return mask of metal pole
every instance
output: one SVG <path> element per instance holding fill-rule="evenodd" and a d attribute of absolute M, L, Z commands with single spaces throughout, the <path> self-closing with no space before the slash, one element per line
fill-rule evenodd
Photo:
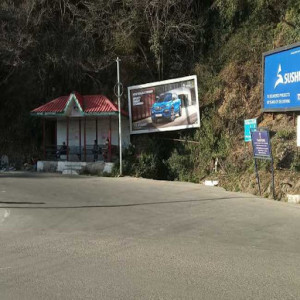
<path fill-rule="evenodd" d="M 81 147 L 82 149 L 81 134 L 81 120 L 79 117 L 79 153 L 80 161 L 82 161 L 82 151 Z"/>
<path fill-rule="evenodd" d="M 69 161 L 69 117 L 67 117 L 67 152 L 66 150 L 67 157 L 67 161 Z"/>
<path fill-rule="evenodd" d="M 108 150 L 109 158 L 109 162 L 113 161 L 111 160 L 112 156 L 111 153 L 112 155 L 111 142 L 111 116 L 109 116 L 109 139 Z"/>
<path fill-rule="evenodd" d="M 46 132 L 45 127 L 45 118 L 43 118 L 43 152 L 44 160 L 46 160 L 46 149 L 45 134 L 45 130 Z"/>
<path fill-rule="evenodd" d="M 254 162 L 255 166 L 256 178 L 258 186 L 260 197 L 261 195 L 260 180 L 258 170 L 257 163 L 254 152 L 254 146 L 253 133 L 254 129 L 252 128 L 250 128 L 251 142 L 253 150 Z"/>
<path fill-rule="evenodd" d="M 256 158 L 254 158 L 255 165 L 256 177 L 259 190 L 260 195 L 261 197 L 261 194 L 260 181 L 257 165 Z"/>
<path fill-rule="evenodd" d="M 118 101 L 119 119 L 119 152 L 120 170 L 120 176 L 122 176 L 122 142 L 121 125 L 121 102 L 120 81 L 120 73 L 119 64 L 120 60 L 118 56 L 116 61 L 117 63 L 117 76 L 118 94 Z"/>
<path fill-rule="evenodd" d="M 276 200 L 275 190 L 275 186 L 274 171 L 273 158 L 272 156 L 271 163 L 272 179 L 272 185 L 273 195 L 273 199 Z"/>
<path fill-rule="evenodd" d="M 96 129 L 96 136 L 97 146 L 98 144 L 98 121 L 97 116 L 95 121 L 96 125 L 95 123 Z"/>
<path fill-rule="evenodd" d="M 84 162 L 88 161 L 87 160 L 87 151 L 86 136 L 86 117 L 84 117 Z"/>

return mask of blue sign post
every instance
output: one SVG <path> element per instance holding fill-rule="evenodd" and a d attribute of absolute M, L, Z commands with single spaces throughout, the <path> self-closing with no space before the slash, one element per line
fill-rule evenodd
<path fill-rule="evenodd" d="M 284 111 L 300 111 L 300 43 L 292 45 L 274 50 L 263 54 L 263 91 L 262 95 L 263 103 L 263 111 L 269 112 Z"/>
<path fill-rule="evenodd" d="M 271 149 L 269 136 L 269 132 L 266 130 L 258 129 L 260 130 L 252 131 L 252 141 L 254 157 L 257 158 L 266 159 L 271 160 L 272 156 L 271 153 Z"/>
<path fill-rule="evenodd" d="M 252 130 L 251 131 L 251 135 L 252 141 L 253 151 L 255 166 L 257 181 L 259 189 L 260 195 L 261 195 L 260 181 L 258 171 L 256 159 L 262 159 L 271 160 L 272 182 L 273 197 L 275 200 L 275 192 L 274 175 L 273 158 L 271 148 L 270 138 L 268 129 L 262 128 L 257 128 Z"/>
<path fill-rule="evenodd" d="M 251 128 L 252 130 L 257 128 L 257 119 L 246 119 L 248 120 L 244 120 L 244 141 L 246 142 L 250 142 L 251 140 Z"/>

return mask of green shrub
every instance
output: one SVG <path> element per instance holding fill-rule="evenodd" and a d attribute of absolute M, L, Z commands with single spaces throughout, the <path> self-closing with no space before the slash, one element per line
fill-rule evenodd
<path fill-rule="evenodd" d="M 161 168 L 164 168 L 163 163 L 162 161 L 158 159 L 158 156 L 152 153 L 146 154 L 148 153 L 142 153 L 139 157 L 136 166 L 135 171 L 137 176 L 146 178 L 161 179 L 162 179 L 161 173 Z"/>
<path fill-rule="evenodd" d="M 170 177 L 182 181 L 196 181 L 194 169 L 195 166 L 192 165 L 191 158 L 191 153 L 186 151 L 186 152 L 179 153 L 177 148 L 172 153 L 170 157 L 167 162 L 169 167 L 170 173 Z"/>
<path fill-rule="evenodd" d="M 122 163 L 122 167 L 123 175 L 135 175 L 135 168 L 137 161 L 136 154 L 136 150 L 134 146 L 133 145 L 129 145 L 128 147 L 123 150 Z M 114 166 L 112 170 L 112 176 L 118 176 L 119 174 L 120 165 L 119 160 L 114 164 Z"/>
<path fill-rule="evenodd" d="M 281 129 L 283 130 L 280 130 L 276 133 L 276 137 L 283 140 L 290 140 L 294 138 L 296 133 L 295 132 L 294 130 L 288 129 Z"/>
<path fill-rule="evenodd" d="M 298 171 L 299 173 L 300 169 L 300 155 L 295 154 L 294 157 L 294 158 L 291 164 L 291 168 L 290 169 L 294 171 Z"/>

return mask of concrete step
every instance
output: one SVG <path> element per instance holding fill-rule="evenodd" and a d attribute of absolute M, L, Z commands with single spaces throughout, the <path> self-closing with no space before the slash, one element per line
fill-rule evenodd
<path fill-rule="evenodd" d="M 64 169 L 80 170 L 82 169 L 82 165 L 80 164 L 65 164 Z"/>
<path fill-rule="evenodd" d="M 79 173 L 75 170 L 70 170 L 67 169 L 63 170 L 62 174 L 65 175 L 79 175 Z"/>

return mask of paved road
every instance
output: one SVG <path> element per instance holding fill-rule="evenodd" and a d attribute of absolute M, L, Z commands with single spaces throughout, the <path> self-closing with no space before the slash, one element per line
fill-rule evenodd
<path fill-rule="evenodd" d="M 69 177 L 49 175 L 29 175 L 18 173 L 0 175 L 0 299 L 196 299 L 300 299 L 300 207 L 254 197 L 250 195 L 226 192 L 221 189 L 193 184 L 126 178 Z"/>

